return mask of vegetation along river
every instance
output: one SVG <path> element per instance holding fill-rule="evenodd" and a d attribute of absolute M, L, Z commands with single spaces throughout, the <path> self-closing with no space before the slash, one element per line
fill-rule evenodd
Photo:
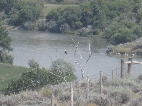
<path fill-rule="evenodd" d="M 74 56 L 75 49 L 78 42 L 79 42 L 78 49 L 83 58 L 82 59 L 82 66 L 84 66 L 86 61 L 87 60 L 89 55 L 88 48 L 89 41 L 87 37 L 81 37 L 73 35 L 57 34 L 53 34 L 45 32 L 22 31 L 21 31 L 9 31 L 9 35 L 13 40 L 11 45 L 13 48 L 13 52 L 10 53 L 14 56 L 14 65 L 21 66 L 29 67 L 28 64 L 29 59 L 34 59 L 38 62 L 40 66 L 49 69 L 52 62 L 59 58 L 69 61 L 69 57 L 73 60 L 78 59 L 81 61 L 79 56 L 78 53 Z M 117 72 L 120 73 L 120 62 L 121 56 L 109 56 L 105 53 L 107 45 L 100 39 L 96 39 L 92 44 L 93 47 L 92 56 L 86 65 L 85 71 L 85 75 L 86 77 L 89 73 L 89 76 L 97 75 L 101 71 L 107 76 L 111 75 L 111 71 L 116 69 L 117 66 Z M 136 74 L 142 73 L 142 65 L 133 65 L 133 75 Z M 80 79 L 81 77 L 81 71 L 79 67 L 75 62 L 74 65 L 76 69 L 75 75 Z M 141 61 L 142 61 L 142 58 L 134 57 L 134 60 Z M 67 49 L 67 55 L 63 52 Z M 128 57 L 122 57 L 126 60 L 127 60 Z M 73 37 L 74 41 L 73 43 L 72 39 Z M 127 64 L 126 66 L 126 71 L 127 69 Z"/>

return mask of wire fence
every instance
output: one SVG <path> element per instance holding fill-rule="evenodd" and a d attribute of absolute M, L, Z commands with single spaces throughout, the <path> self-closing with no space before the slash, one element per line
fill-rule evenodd
<path fill-rule="evenodd" d="M 108 71 L 107 73 L 101 71 L 97 74 L 89 76 L 80 80 L 76 80 L 72 82 L 63 82 L 62 84 L 56 85 L 48 85 L 42 89 L 41 89 L 37 91 L 31 91 L 23 92 L 17 95 L 7 96 L 7 99 L 2 99 L 4 98 L 1 94 L 0 99 L 0 105 L 5 104 L 7 105 L 5 106 L 12 106 L 25 105 L 23 104 L 34 106 L 62 106 L 124 106 L 122 105 L 129 106 L 133 106 L 130 104 L 135 104 L 139 102 L 142 103 L 139 101 L 133 100 L 133 97 L 137 97 L 137 98 L 141 97 L 142 93 L 142 77 L 138 77 L 136 78 L 135 74 L 130 76 L 129 76 L 127 64 L 125 64 L 124 74 L 124 78 L 122 78 L 122 72 L 123 70 L 122 65 L 119 65 L 113 69 Z M 134 66 L 132 69 L 136 68 Z M 39 88 L 39 84 L 37 87 Z M 39 77 L 38 74 L 37 77 Z M 36 79 L 39 80 L 39 78 Z M 137 105 L 132 105 L 135 106 Z"/>

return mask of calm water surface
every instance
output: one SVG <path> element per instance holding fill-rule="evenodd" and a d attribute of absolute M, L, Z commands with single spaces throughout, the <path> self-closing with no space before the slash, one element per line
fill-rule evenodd
<path fill-rule="evenodd" d="M 87 37 L 80 37 L 73 35 L 53 34 L 45 32 L 22 31 L 21 31 L 9 31 L 9 36 L 11 36 L 13 40 L 11 46 L 15 49 L 11 53 L 14 57 L 14 65 L 21 66 L 29 67 L 28 64 L 29 59 L 34 59 L 38 62 L 41 67 L 50 68 L 52 62 L 59 58 L 69 61 L 68 57 L 69 58 L 73 59 L 71 60 L 79 59 L 79 61 L 81 61 L 79 55 L 77 54 L 74 58 L 74 54 L 75 48 L 78 42 L 80 42 L 78 48 L 83 58 L 82 61 L 82 65 L 84 66 L 89 54 L 88 53 L 88 43 L 89 41 Z M 101 71 L 107 76 L 111 75 L 111 71 L 116 69 L 116 66 L 119 74 L 120 70 L 120 58 L 122 58 L 123 57 L 115 56 L 107 56 L 105 53 L 106 47 L 106 43 L 102 40 L 96 38 L 92 44 L 93 44 L 93 54 L 88 63 L 86 66 L 85 72 L 85 76 L 89 75 L 90 76 L 97 75 Z M 133 73 L 138 73 L 136 74 L 142 73 L 142 65 L 133 65 Z M 76 68 L 75 76 L 76 75 L 80 80 L 81 76 L 81 72 L 80 69 L 77 64 L 73 63 Z M 134 59 L 138 61 L 142 61 L 142 59 L 140 58 L 134 57 Z M 69 55 L 65 55 L 64 51 L 67 50 L 68 54 Z M 73 43 L 72 39 L 73 37 L 74 41 Z M 128 58 L 124 59 L 127 60 L 127 59 Z"/>

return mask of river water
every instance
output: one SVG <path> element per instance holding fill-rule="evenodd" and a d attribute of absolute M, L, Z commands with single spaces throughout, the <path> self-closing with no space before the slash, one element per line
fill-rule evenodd
<path fill-rule="evenodd" d="M 33 59 L 37 61 L 41 67 L 44 67 L 48 69 L 50 68 L 52 62 L 59 58 L 69 61 L 69 59 L 82 61 L 82 65 L 86 67 L 84 71 L 85 71 L 85 77 L 89 74 L 90 77 L 95 78 L 99 77 L 99 72 L 101 71 L 107 76 L 111 76 L 111 74 L 112 70 L 116 70 L 117 68 L 117 73 L 120 73 L 120 59 L 124 57 L 126 61 L 128 57 L 113 56 L 109 56 L 105 54 L 107 43 L 103 42 L 105 41 L 98 38 L 94 39 L 92 45 L 93 45 L 93 49 L 92 56 L 86 65 L 85 64 L 85 63 L 88 58 L 89 54 L 88 49 L 89 39 L 86 37 L 80 37 L 75 35 L 59 34 L 53 34 L 45 32 L 23 31 L 9 31 L 9 36 L 13 38 L 11 45 L 14 49 L 13 52 L 9 52 L 14 56 L 14 65 L 21 66 L 29 67 L 28 64 L 29 59 Z M 142 65 L 133 65 L 133 73 L 137 74 L 142 73 Z M 73 63 L 76 69 L 75 75 L 80 79 L 81 77 L 81 71 L 79 67 L 76 63 Z M 77 52 L 75 56 L 74 55 L 75 50 L 78 42 L 79 42 L 78 49 L 83 58 L 81 60 L 79 56 Z M 142 61 L 142 59 L 140 58 L 134 57 L 134 59 L 138 61 Z M 68 53 L 69 54 L 65 55 L 64 51 L 67 50 Z M 74 41 L 71 41 L 73 37 Z M 127 70 L 127 65 L 126 68 Z"/>

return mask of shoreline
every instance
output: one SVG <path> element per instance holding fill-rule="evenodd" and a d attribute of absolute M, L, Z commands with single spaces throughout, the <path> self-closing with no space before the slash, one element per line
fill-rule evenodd
<path fill-rule="evenodd" d="M 107 54 L 114 55 L 118 55 L 129 56 L 133 56 L 131 57 L 135 56 L 133 55 L 142 56 L 142 37 L 139 38 L 131 42 L 123 43 L 125 44 L 120 44 L 115 46 L 109 47 L 108 48 L 106 51 Z"/>

